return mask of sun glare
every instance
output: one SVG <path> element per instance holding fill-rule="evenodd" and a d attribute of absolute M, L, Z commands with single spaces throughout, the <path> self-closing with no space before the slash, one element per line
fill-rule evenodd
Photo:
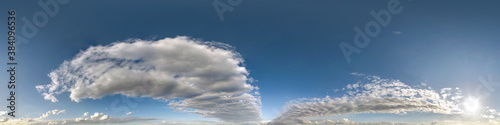
<path fill-rule="evenodd" d="M 464 103 L 464 109 L 465 107 L 466 111 L 471 112 L 475 112 L 479 110 L 480 106 L 479 100 L 475 98 L 471 97 L 468 98 L 470 99 L 467 99 Z"/>

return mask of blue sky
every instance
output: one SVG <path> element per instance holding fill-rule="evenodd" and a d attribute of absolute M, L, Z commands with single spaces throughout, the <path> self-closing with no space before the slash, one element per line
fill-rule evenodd
<path fill-rule="evenodd" d="M 347 93 L 341 89 L 363 78 L 350 73 L 361 73 L 380 77 L 384 79 L 395 79 L 412 86 L 439 91 L 443 88 L 460 88 L 464 97 L 474 96 L 479 99 L 483 107 L 488 106 L 492 109 L 500 109 L 497 105 L 500 101 L 494 97 L 477 97 L 476 89 L 482 85 L 480 79 L 491 75 L 493 82 L 499 81 L 500 26 L 499 1 L 413 1 L 401 0 L 402 11 L 398 14 L 393 14 L 390 22 L 386 27 L 382 27 L 379 34 L 371 39 L 371 43 L 358 54 L 352 54 L 350 64 L 346 60 L 338 44 L 343 42 L 353 45 L 353 37 L 357 34 L 352 29 L 357 26 L 364 28 L 366 23 L 376 20 L 369 14 L 371 10 L 377 11 L 387 8 L 388 1 L 302 1 L 298 0 L 280 1 L 244 0 L 231 11 L 227 11 L 223 14 L 224 20 L 220 20 L 214 8 L 213 1 L 183 1 L 177 0 L 155 1 L 129 1 L 120 3 L 113 1 L 72 1 L 59 7 L 58 13 L 53 17 L 48 18 L 47 24 L 38 28 L 38 32 L 25 43 L 18 44 L 18 62 L 17 115 L 23 117 L 36 118 L 48 111 L 55 109 L 66 110 L 65 114 L 51 116 L 46 119 L 73 119 L 87 112 L 102 112 L 112 117 L 125 117 L 130 116 L 158 119 L 146 122 L 154 123 L 163 121 L 172 122 L 188 122 L 197 120 L 223 122 L 214 118 L 206 118 L 197 114 L 175 111 L 169 107 L 168 102 L 149 98 L 136 99 L 120 95 L 109 95 L 99 99 L 84 99 L 80 102 L 71 101 L 69 91 L 56 95 L 58 102 L 54 103 L 43 98 L 34 86 L 50 84 L 52 80 L 47 75 L 58 68 L 65 60 L 72 60 L 79 52 L 84 51 L 91 46 L 104 45 L 133 38 L 155 41 L 180 36 L 185 36 L 202 41 L 213 41 L 231 45 L 241 56 L 245 60 L 243 66 L 251 73 L 247 76 L 257 80 L 250 85 L 258 87 L 262 103 L 261 114 L 263 121 L 270 121 L 280 116 L 289 101 L 304 98 L 341 97 Z M 330 118 L 337 120 L 346 117 L 353 121 L 366 122 L 376 122 L 387 121 L 417 123 L 428 123 L 456 118 L 454 116 L 432 113 L 410 112 L 404 116 L 391 113 L 372 113 L 344 114 Z M 19 36 L 23 36 L 23 16 L 30 20 L 34 14 L 44 10 L 34 1 L 3 1 L 0 7 L 5 11 L 15 8 L 18 18 Z M 114 100 L 130 100 L 138 106 L 125 106 L 128 110 L 111 109 Z M 0 87 L 2 97 L 7 97 L 7 87 Z M 8 17 L 7 13 L 1 13 L 0 17 Z M 500 89 L 497 84 L 490 90 Z M 6 79 L 8 75 L 1 75 L 0 79 Z M 488 91 L 494 96 L 498 91 Z M 130 115 L 124 115 L 128 112 L 134 112 Z M 0 55 L 5 60 L 6 55 Z M 421 83 L 427 83 L 424 88 Z"/>

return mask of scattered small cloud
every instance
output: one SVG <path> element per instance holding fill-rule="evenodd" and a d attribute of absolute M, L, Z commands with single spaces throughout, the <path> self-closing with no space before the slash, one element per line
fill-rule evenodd
<path fill-rule="evenodd" d="M 8 111 L 0 111 L 0 116 L 2 116 L 8 113 L 6 112 Z"/>
<path fill-rule="evenodd" d="M 58 124 L 107 124 L 122 123 L 139 122 L 143 121 L 158 120 L 156 119 L 150 118 L 128 117 L 119 117 L 113 118 L 106 114 L 97 112 L 92 115 L 90 117 L 86 117 L 90 114 L 87 112 L 81 117 L 76 118 L 72 119 L 47 120 L 42 119 L 52 115 L 57 115 L 61 113 L 65 113 L 65 110 L 59 110 L 55 109 L 57 110 L 52 110 L 47 112 L 38 118 L 33 119 L 29 118 L 10 119 L 9 117 L 4 118 L 0 121 L 0 125 L 37 125 Z"/>
<path fill-rule="evenodd" d="M 422 81 L 421 86 L 425 86 L 423 87 L 427 86 L 427 83 L 423 83 Z"/>

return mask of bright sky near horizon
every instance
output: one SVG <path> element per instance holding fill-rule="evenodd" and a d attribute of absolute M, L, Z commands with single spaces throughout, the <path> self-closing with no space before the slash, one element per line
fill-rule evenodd
<path fill-rule="evenodd" d="M 300 1 L 229 0 L 187 1 L 175 0 L 117 1 L 21 0 L 17 1 L 2 1 L 0 18 L 7 18 L 10 10 L 16 10 L 17 57 L 18 61 L 16 92 L 16 118 L 9 116 L 8 101 L 1 102 L 0 124 L 166 124 L 383 124 L 387 123 L 422 124 L 500 124 L 500 99 L 494 96 L 500 93 L 500 1 L 461 1 L 401 0 L 367 1 Z M 5 87 L 0 87 L 0 98 L 9 99 L 7 84 L 9 75 L 7 71 L 0 76 Z M 2 69 L 7 70 L 7 54 L 0 54 L 3 64 Z M 6 19 L 1 19 L 0 23 L 7 27 Z M 1 28 L 4 34 L 8 32 L 8 28 Z M 7 51 L 7 42 L 1 46 Z"/>

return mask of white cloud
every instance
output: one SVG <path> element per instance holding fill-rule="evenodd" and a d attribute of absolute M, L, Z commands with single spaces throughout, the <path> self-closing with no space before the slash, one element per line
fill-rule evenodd
<path fill-rule="evenodd" d="M 61 110 L 56 109 L 49 111 L 44 114 L 37 119 L 43 119 L 48 117 L 49 116 L 53 115 L 57 115 L 61 113 L 65 113 L 65 110 Z"/>
<path fill-rule="evenodd" d="M 25 118 L 11 119 L 7 117 L 2 119 L 0 122 L 0 125 L 37 125 L 58 124 L 104 124 L 123 123 L 136 122 L 140 121 L 157 120 L 155 119 L 150 118 L 128 117 L 122 117 L 112 118 L 107 115 L 104 115 L 104 113 L 99 113 L 97 112 L 93 115 L 89 117 L 85 117 L 89 114 L 88 112 L 84 113 L 84 116 L 82 117 L 71 119 L 47 120 L 43 120 L 49 116 L 54 115 L 58 115 L 62 113 L 65 113 L 65 110 L 60 110 L 54 109 L 56 110 L 51 110 L 47 112 L 38 118 L 33 119 L 29 118 Z"/>
<path fill-rule="evenodd" d="M 387 121 L 377 122 L 365 122 L 351 121 L 345 118 L 344 118 L 340 120 L 324 119 L 308 120 L 303 120 L 303 123 L 297 124 L 291 124 L 294 125 L 496 125 L 500 124 L 496 122 L 487 122 L 471 121 L 451 120 L 438 121 L 430 122 L 410 123 L 402 122 Z M 278 123 L 265 122 L 262 122 L 261 125 L 274 125 Z M 283 124 L 277 124 L 280 125 L 285 125 Z"/>
<path fill-rule="evenodd" d="M 95 113 L 93 114 L 95 115 L 90 116 L 90 120 L 95 120 L 99 119 L 105 115 L 103 113 L 99 113 L 97 112 Z"/>
<path fill-rule="evenodd" d="M 490 107 L 486 107 L 486 109 L 482 113 L 481 115 L 482 119 L 487 119 L 488 122 L 494 124 L 500 124 L 500 114 L 497 110 L 489 108 Z"/>
<path fill-rule="evenodd" d="M 291 102 L 284 107 L 289 110 L 287 110 L 278 117 L 272 120 L 272 124 L 297 124 L 310 123 L 311 121 L 306 118 L 328 117 L 346 114 L 379 113 L 404 114 L 408 112 L 426 112 L 444 114 L 455 114 L 462 113 L 461 105 L 458 102 L 461 95 L 459 89 L 451 91 L 453 89 L 443 89 L 441 94 L 433 90 L 427 89 L 419 89 L 413 88 L 405 84 L 398 80 L 386 79 L 382 79 L 376 76 L 366 76 L 364 80 L 347 86 L 347 94 L 342 97 L 334 98 L 327 96 L 324 98 L 300 99 Z"/>
<path fill-rule="evenodd" d="M 2 121 L 0 121 L 1 122 L 6 122 L 10 119 L 7 117 L 6 118 L 2 118 Z"/>
<path fill-rule="evenodd" d="M 6 112 L 8 111 L 0 111 L 0 116 L 2 116 L 8 113 Z"/>
<path fill-rule="evenodd" d="M 301 119 L 300 123 L 295 123 L 292 125 L 426 125 L 424 124 L 417 124 L 398 122 L 389 122 L 391 121 L 385 122 L 359 122 L 351 121 L 346 118 L 342 118 L 341 120 L 325 119 L 308 120 L 302 119 Z M 269 122 L 265 122 L 260 124 L 267 125 L 273 125 L 277 124 L 280 125 L 284 125 L 284 123 Z M 287 125 L 291 123 L 286 123 Z"/>
<path fill-rule="evenodd" d="M 100 119 L 95 119 L 93 120 L 88 118 L 78 121 L 73 120 L 69 120 L 68 119 L 67 124 L 106 124 L 119 123 L 123 123 L 138 122 L 142 121 L 142 122 L 151 120 L 155 120 L 157 119 L 149 118 L 129 117 L 109 117 L 108 115 L 104 115 L 99 118 Z"/>
<path fill-rule="evenodd" d="M 103 116 L 98 119 L 100 120 L 106 120 L 110 117 L 107 115 L 103 115 Z"/>
<path fill-rule="evenodd" d="M 126 114 L 126 115 L 130 115 L 134 112 L 129 112 L 127 113 Z"/>
<path fill-rule="evenodd" d="M 58 99 L 53 96 L 53 94 L 43 93 L 41 94 L 43 95 L 45 100 L 51 100 L 53 102 L 58 102 Z M 41 86 L 36 86 L 38 90 Z"/>
<path fill-rule="evenodd" d="M 213 42 L 206 42 L 185 37 L 178 37 L 174 38 L 167 38 L 156 41 L 132 40 L 114 43 L 106 46 L 93 46 L 84 51 L 82 51 L 71 60 L 66 61 L 48 75 L 52 80 L 51 84 L 36 86 L 37 90 L 43 95 L 45 100 L 58 101 L 55 96 L 64 92 L 69 92 L 71 100 L 78 102 L 84 99 L 99 99 L 107 95 L 120 94 L 132 97 L 149 97 L 162 100 L 176 100 L 168 104 L 179 111 L 196 113 L 208 117 L 214 117 L 223 121 L 238 122 L 260 121 L 260 96 L 253 93 L 258 88 L 246 83 L 251 80 L 245 67 L 241 66 L 244 61 L 237 52 L 232 51 L 229 45 Z"/>
<path fill-rule="evenodd" d="M 427 87 L 427 83 L 423 83 L 423 81 L 420 85 L 425 87 L 426 85 Z"/>
<path fill-rule="evenodd" d="M 393 31 L 392 33 L 396 35 L 402 34 L 402 32 L 398 31 Z"/>

